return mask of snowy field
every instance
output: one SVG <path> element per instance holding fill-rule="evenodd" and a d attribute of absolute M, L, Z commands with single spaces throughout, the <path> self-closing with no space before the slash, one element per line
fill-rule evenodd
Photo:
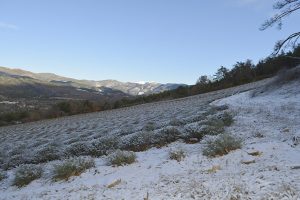
<path fill-rule="evenodd" d="M 253 89 L 259 90 L 268 80 L 233 88 L 176 100 L 149 104 L 109 111 L 63 118 L 0 128 L 0 165 L 6 176 L 0 183 L 0 199 L 110 199 L 115 200 L 124 199 L 128 200 L 143 199 L 224 199 L 228 200 L 247 199 L 300 199 L 300 81 L 295 81 L 253 96 Z M 242 140 L 242 148 L 230 152 L 226 155 L 212 158 L 202 155 L 204 147 L 210 139 L 218 137 L 214 134 L 210 134 L 193 144 L 187 144 L 191 134 L 207 131 L 214 131 L 211 126 L 211 119 L 215 120 L 224 117 L 224 113 L 230 113 L 234 118 L 234 123 L 224 129 L 226 133 Z M 53 165 L 70 156 L 93 156 L 95 160 L 95 166 L 78 176 L 73 176 L 69 180 L 54 182 L 51 178 L 53 169 Z M 107 159 L 111 149 L 101 149 L 106 141 L 117 141 L 113 148 L 131 150 L 135 144 L 143 149 L 145 133 L 150 134 L 149 142 L 152 147 L 146 151 L 136 152 L 137 158 L 133 164 L 118 167 L 107 165 Z M 27 164 L 40 165 L 43 169 L 42 177 L 21 188 L 12 185 L 16 169 Z M 169 159 L 169 153 L 176 150 L 182 150 L 186 156 L 180 162 Z M 170 130 L 175 133 L 176 137 L 170 137 Z"/>

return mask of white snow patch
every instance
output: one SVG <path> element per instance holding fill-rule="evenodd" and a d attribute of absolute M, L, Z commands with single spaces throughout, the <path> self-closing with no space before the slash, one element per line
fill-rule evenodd
<path fill-rule="evenodd" d="M 132 83 L 135 83 L 143 85 L 149 83 L 157 83 L 154 81 L 137 81 Z"/>

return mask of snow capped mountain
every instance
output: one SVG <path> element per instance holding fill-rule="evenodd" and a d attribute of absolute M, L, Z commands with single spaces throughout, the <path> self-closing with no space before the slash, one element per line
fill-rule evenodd
<path fill-rule="evenodd" d="M 140 82 L 122 82 L 114 80 L 106 80 L 102 81 L 96 81 L 95 86 L 98 88 L 105 87 L 115 89 L 130 95 L 144 95 L 162 92 L 168 90 L 170 90 L 178 88 L 179 86 L 183 86 L 185 84 L 176 84 L 170 83 L 166 84 L 162 84 L 154 82 L 138 81 Z"/>
<path fill-rule="evenodd" d="M 137 81 L 132 83 L 142 84 L 143 86 L 143 84 L 152 83 L 154 84 L 158 82 L 152 81 Z"/>

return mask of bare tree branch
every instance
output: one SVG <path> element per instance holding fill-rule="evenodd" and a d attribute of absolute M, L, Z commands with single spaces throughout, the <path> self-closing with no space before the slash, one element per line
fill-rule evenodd
<path fill-rule="evenodd" d="M 282 22 L 281 20 L 285 17 L 289 15 L 295 11 L 299 9 L 300 9 L 300 2 L 298 2 L 296 3 L 283 11 L 278 14 L 276 14 L 271 18 L 264 23 L 262 25 L 260 29 L 260 30 L 264 30 L 272 26 L 277 23 L 278 23 L 280 29 L 281 27 Z M 300 0 L 296 0 L 298 1 Z"/>
<path fill-rule="evenodd" d="M 281 0 L 276 2 L 273 6 L 274 9 L 279 10 L 279 13 L 275 14 L 275 15 L 265 22 L 264 22 L 260 28 L 262 31 L 267 29 L 275 24 L 277 24 L 279 29 L 281 29 L 282 25 L 282 20 L 294 12 L 300 9 L 300 0 Z M 272 54 L 273 56 L 278 54 L 279 53 L 281 49 L 298 46 L 297 45 L 297 43 L 300 37 L 300 32 L 297 32 L 292 34 L 285 39 L 278 42 L 276 44 L 274 48 L 274 52 Z"/>
<path fill-rule="evenodd" d="M 297 0 L 283 0 L 285 1 L 280 1 L 275 3 L 273 6 L 274 9 L 281 9 L 287 5 L 291 4 L 292 3 L 299 1 Z"/>
<path fill-rule="evenodd" d="M 296 45 L 298 40 L 300 36 L 300 32 L 297 32 L 292 34 L 284 40 L 277 42 L 274 48 L 274 51 L 272 55 L 277 55 L 283 47 L 284 48 L 290 47 L 294 47 L 298 46 Z"/>
<path fill-rule="evenodd" d="M 284 56 L 286 57 L 298 60 L 300 60 L 300 57 L 288 56 Z"/>

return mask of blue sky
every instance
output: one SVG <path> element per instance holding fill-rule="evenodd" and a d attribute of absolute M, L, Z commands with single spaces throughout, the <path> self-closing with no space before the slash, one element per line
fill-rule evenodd
<path fill-rule="evenodd" d="M 35 72 L 50 72 L 74 78 L 99 80 L 110 79 L 116 79 L 122 81 L 154 81 L 163 83 L 172 82 L 193 84 L 200 75 L 212 75 L 222 65 L 231 68 L 236 61 L 242 61 L 248 58 L 256 62 L 270 54 L 276 41 L 285 37 L 298 30 L 299 14 L 291 15 L 284 23 L 283 30 L 272 28 L 263 32 L 258 30 L 261 24 L 274 13 L 272 9 L 273 0 L 218 0 L 212 1 L 190 0 L 25 0 L 0 0 L 0 66 L 25 69 Z"/>

